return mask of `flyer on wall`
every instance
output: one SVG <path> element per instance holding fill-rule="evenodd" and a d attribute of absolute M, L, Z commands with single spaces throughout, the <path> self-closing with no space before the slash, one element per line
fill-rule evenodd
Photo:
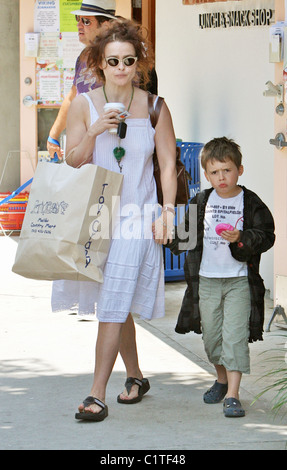
<path fill-rule="evenodd" d="M 74 71 L 77 58 L 80 54 L 84 46 L 79 40 L 78 35 L 77 24 L 74 16 L 70 13 L 80 7 L 82 2 L 73 0 L 36 0 L 34 10 L 34 34 L 39 35 L 39 43 L 36 51 L 36 44 L 32 49 L 32 40 L 27 39 L 27 54 L 36 58 L 36 79 L 37 99 L 42 106 L 49 106 L 54 107 L 60 106 L 63 100 L 67 95 L 73 84 Z"/>

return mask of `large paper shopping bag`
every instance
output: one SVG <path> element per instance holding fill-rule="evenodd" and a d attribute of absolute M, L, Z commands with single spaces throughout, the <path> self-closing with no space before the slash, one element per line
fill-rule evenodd
<path fill-rule="evenodd" d="M 74 280 L 85 280 L 103 282 L 103 270 L 109 249 L 110 243 L 113 218 L 117 209 L 115 202 L 120 194 L 123 179 L 122 175 L 88 163 L 77 170 L 65 164 L 55 164 L 40 162 L 37 166 L 22 227 L 15 259 L 12 271 L 24 277 L 43 280 L 55 280 L 59 279 Z"/>

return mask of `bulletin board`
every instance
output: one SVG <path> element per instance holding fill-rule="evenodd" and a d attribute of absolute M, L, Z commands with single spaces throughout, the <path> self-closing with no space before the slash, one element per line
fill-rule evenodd
<path fill-rule="evenodd" d="M 78 39 L 78 32 L 75 17 L 71 12 L 80 8 L 82 1 L 68 0 L 36 0 L 34 10 L 34 33 L 26 36 L 30 39 L 30 50 L 27 55 L 34 55 L 36 62 L 36 96 L 39 106 L 52 107 L 60 106 L 73 85 L 76 61 L 84 46 Z M 31 45 L 34 40 L 34 51 Z"/>

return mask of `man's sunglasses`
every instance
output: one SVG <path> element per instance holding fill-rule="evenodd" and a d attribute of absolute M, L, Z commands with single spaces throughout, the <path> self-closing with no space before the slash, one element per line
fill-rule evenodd
<path fill-rule="evenodd" d="M 90 19 L 82 17 L 78 15 L 76 15 L 75 18 L 77 23 L 79 23 L 81 21 L 84 26 L 90 26 L 92 22 L 91 21 Z"/>
<path fill-rule="evenodd" d="M 108 65 L 112 67 L 116 67 L 120 64 L 118 63 L 123 63 L 124 65 L 128 67 L 132 66 L 136 63 L 138 59 L 137 57 L 130 56 L 128 57 L 123 58 L 125 59 L 120 59 L 115 57 L 111 57 L 105 58 L 105 60 Z"/>

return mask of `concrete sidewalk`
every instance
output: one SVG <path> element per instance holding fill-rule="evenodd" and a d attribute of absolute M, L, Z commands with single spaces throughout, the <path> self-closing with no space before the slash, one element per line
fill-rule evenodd
<path fill-rule="evenodd" d="M 29 280 L 13 274 L 11 270 L 17 245 L 17 238 L 0 237 L 1 274 L 0 307 L 1 324 L 0 333 L 0 386 L 1 396 L 0 449 L 7 450 L 152 450 L 182 451 L 187 450 L 285 450 L 287 438 L 286 416 L 276 417 L 271 412 L 273 393 L 268 393 L 251 406 L 253 399 L 268 384 L 267 379 L 260 379 L 270 366 L 262 352 L 286 343 L 286 339 L 279 336 L 283 332 L 272 326 L 272 333 L 265 333 L 265 341 L 250 345 L 252 373 L 242 379 L 241 400 L 246 410 L 246 418 L 228 419 L 223 416 L 222 405 L 205 405 L 201 397 L 214 380 L 213 369 L 206 359 L 201 337 L 195 334 L 179 335 L 173 332 L 186 283 L 171 283 L 166 285 L 166 319 L 151 322 L 137 321 L 138 348 L 142 370 L 151 383 L 151 390 L 139 404 L 128 406 L 117 404 L 116 397 L 123 389 L 125 374 L 122 362 L 118 359 L 109 383 L 106 401 L 109 407 L 109 416 L 103 423 L 90 423 L 75 421 L 74 414 L 78 405 L 89 394 L 94 364 L 94 348 L 97 330 L 97 321 L 79 321 L 77 316 L 64 313 L 52 314 L 50 308 L 51 282 Z M 272 315 L 272 304 L 269 300 L 266 307 L 266 320 Z"/>

